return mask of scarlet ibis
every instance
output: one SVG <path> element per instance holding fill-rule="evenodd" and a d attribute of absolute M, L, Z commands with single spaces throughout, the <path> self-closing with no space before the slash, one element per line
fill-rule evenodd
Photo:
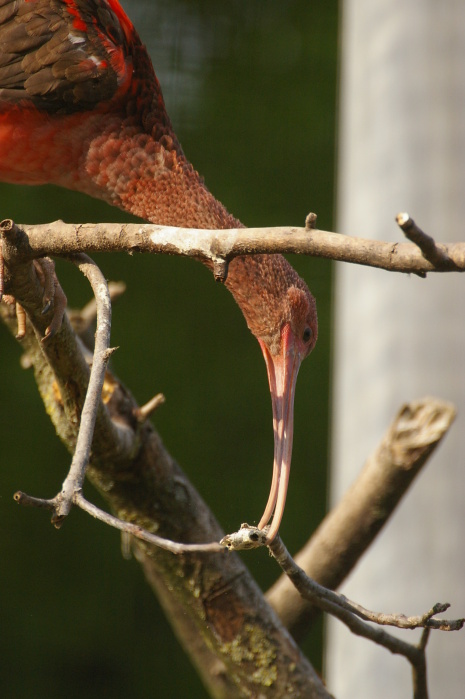
<path fill-rule="evenodd" d="M 52 183 L 97 197 L 152 222 L 183 227 L 206 228 L 234 228 L 242 225 L 213 196 L 185 156 L 171 124 L 151 61 L 134 27 L 117 0 L 0 0 L 0 180 L 29 185 Z M 261 530 L 269 524 L 266 541 L 271 542 L 278 532 L 283 514 L 288 484 L 292 448 L 294 391 L 299 366 L 315 345 L 317 337 L 317 319 L 315 299 L 291 265 L 279 254 L 236 257 L 231 263 L 226 283 L 245 316 L 249 328 L 258 339 L 265 359 L 273 407 L 274 451 L 273 478 L 268 502 L 258 526 Z"/>

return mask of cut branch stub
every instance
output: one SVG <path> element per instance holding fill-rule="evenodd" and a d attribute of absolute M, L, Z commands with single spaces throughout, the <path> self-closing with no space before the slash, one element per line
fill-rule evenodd
<path fill-rule="evenodd" d="M 458 267 L 446 252 L 444 248 L 437 244 L 434 239 L 419 228 L 411 217 L 405 212 L 397 214 L 396 221 L 408 239 L 418 246 L 426 260 L 427 260 L 436 267 L 446 268 L 450 271 L 459 271 Z"/>

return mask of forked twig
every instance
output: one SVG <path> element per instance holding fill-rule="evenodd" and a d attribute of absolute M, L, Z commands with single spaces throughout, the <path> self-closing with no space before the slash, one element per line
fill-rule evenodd
<path fill-rule="evenodd" d="M 63 483 L 61 491 L 53 499 L 45 500 L 39 505 L 40 499 L 30 497 L 23 494 L 16 494 L 15 499 L 19 503 L 45 507 L 53 511 L 52 522 L 57 528 L 61 526 L 62 521 L 69 513 L 72 506 L 75 493 L 80 492 L 83 484 L 89 460 L 96 418 L 100 402 L 106 367 L 112 351 L 109 347 L 111 324 L 111 303 L 107 283 L 103 274 L 94 261 L 85 254 L 81 253 L 69 258 L 89 280 L 95 297 L 97 308 L 97 325 L 95 338 L 95 350 L 85 399 L 82 411 L 76 446 L 69 471 Z"/>
<path fill-rule="evenodd" d="M 106 368 L 112 352 L 109 346 L 110 342 L 111 322 L 111 302 L 107 282 L 102 272 L 93 260 L 85 254 L 81 253 L 70 258 L 90 282 L 96 302 L 97 310 L 97 318 L 95 338 L 95 348 L 88 386 L 81 417 L 76 446 L 69 472 L 63 484 L 60 496 L 60 501 L 51 521 L 58 527 L 71 509 L 74 493 L 81 491 L 89 460 L 96 419 L 101 397 Z"/>
<path fill-rule="evenodd" d="M 131 522 L 124 521 L 102 510 L 85 499 L 81 490 L 76 490 L 72 497 L 72 503 L 95 518 L 114 528 L 175 554 L 181 554 L 197 552 L 214 553 L 224 553 L 226 549 L 217 542 L 203 543 L 179 543 L 156 535 Z M 51 499 L 43 499 L 30 496 L 18 490 L 14 495 L 14 499 L 18 504 L 45 509 L 56 512 L 58 496 Z"/>
<path fill-rule="evenodd" d="M 448 608 L 449 604 L 438 604 L 421 616 L 413 617 L 372 612 L 350 601 L 342 595 L 323 587 L 310 578 L 305 573 L 295 562 L 278 536 L 269 546 L 270 552 L 302 596 L 321 609 L 342 621 L 354 634 L 364 637 L 386 648 L 394 654 L 400 654 L 407 658 L 412 666 L 414 678 L 414 699 L 427 699 L 427 689 L 425 651 L 428 635 L 424 633 L 418 645 L 409 644 L 378 627 L 367 624 L 366 619 L 379 625 L 387 624 L 395 627 L 412 629 L 419 628 L 451 631 L 462 629 L 465 619 L 451 620 L 437 620 L 432 617 Z"/>
<path fill-rule="evenodd" d="M 406 403 L 400 407 L 378 445 L 369 456 L 352 484 L 337 504 L 333 506 L 301 551 L 294 556 L 297 563 L 310 577 L 326 588 L 336 589 L 350 572 L 392 515 L 401 499 L 449 430 L 457 412 L 451 403 L 434 397 L 425 397 Z M 282 575 L 267 593 L 267 598 L 295 639 L 302 640 L 311 626 L 317 610 L 300 596 L 286 575 Z"/>

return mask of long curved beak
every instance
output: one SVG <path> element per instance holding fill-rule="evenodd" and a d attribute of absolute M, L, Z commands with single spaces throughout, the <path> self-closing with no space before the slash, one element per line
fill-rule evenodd
<path fill-rule="evenodd" d="M 272 404 L 274 440 L 274 457 L 272 482 L 268 501 L 262 517 L 258 525 L 258 529 L 263 529 L 269 522 L 274 510 L 274 515 L 267 536 L 267 542 L 271 543 L 278 532 L 283 516 L 288 486 L 292 454 L 293 432 L 294 400 L 296 381 L 301 362 L 301 355 L 296 349 L 293 336 L 289 328 L 284 327 L 282 335 L 281 352 L 278 356 L 272 356 L 265 344 L 260 341 L 267 368 Z"/>

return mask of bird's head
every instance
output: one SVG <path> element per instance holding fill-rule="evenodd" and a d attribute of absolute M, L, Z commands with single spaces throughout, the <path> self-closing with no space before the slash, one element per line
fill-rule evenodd
<path fill-rule="evenodd" d="M 283 514 L 288 485 L 292 451 L 294 398 L 296 381 L 301 362 L 314 348 L 318 333 L 316 303 L 307 286 L 285 259 L 280 256 L 256 256 L 233 259 L 230 267 L 231 273 L 226 282 L 241 307 L 249 327 L 258 340 L 266 363 L 273 411 L 274 449 L 273 478 L 268 502 L 258 526 L 261 530 L 267 525 L 275 512 L 267 533 L 267 539 L 270 543 L 277 534 Z"/>
<path fill-rule="evenodd" d="M 283 352 L 292 350 L 302 361 L 313 349 L 316 343 L 318 332 L 318 325 L 315 299 L 303 282 L 299 278 L 300 286 L 291 285 L 280 299 L 279 306 L 275 316 L 281 319 L 280 327 L 275 327 L 273 333 L 265 340 L 259 339 L 263 351 L 267 350 L 272 357 L 283 356 Z"/>
<path fill-rule="evenodd" d="M 269 376 L 280 377 L 290 388 L 295 385 L 298 370 L 303 359 L 308 356 L 316 344 L 318 333 L 318 325 L 315 299 L 303 282 L 299 279 L 301 283 L 298 287 L 294 285 L 289 287 L 284 295 L 280 298 L 279 307 L 273 315 L 280 320 L 279 324 L 275 325 L 272 331 L 268 331 L 261 336 L 257 335 L 266 363 Z M 273 393 L 276 387 L 270 383 L 270 387 Z"/>
<path fill-rule="evenodd" d="M 299 286 L 290 286 L 281 300 L 280 315 L 282 322 L 272 335 L 264 339 L 258 338 L 266 362 L 273 410 L 274 456 L 272 484 L 266 509 L 258 526 L 261 529 L 267 525 L 274 511 L 274 515 L 268 530 L 267 539 L 270 543 L 277 534 L 283 514 L 289 479 L 292 452 L 294 396 L 297 376 L 302 360 L 309 355 L 316 343 L 318 332 L 316 305 L 314 298 L 304 284 L 300 282 Z"/>

